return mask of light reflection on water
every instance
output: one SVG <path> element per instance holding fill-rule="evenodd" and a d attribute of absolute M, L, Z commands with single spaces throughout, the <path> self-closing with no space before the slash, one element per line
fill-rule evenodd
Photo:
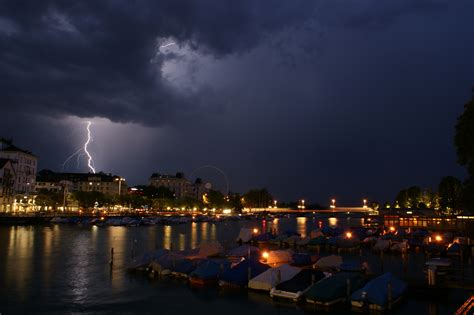
<path fill-rule="evenodd" d="M 233 309 L 231 313 L 262 314 L 276 314 L 280 311 L 268 300 L 268 296 L 258 296 L 258 307 L 250 307 L 247 295 L 232 297 L 222 296 L 207 290 L 202 293 L 189 290 L 187 286 L 170 282 L 149 282 L 146 278 L 132 277 L 126 273 L 126 268 L 140 255 L 157 247 L 169 248 L 173 243 L 176 250 L 196 248 L 202 240 L 218 240 L 225 246 L 235 246 L 235 240 L 241 227 L 280 232 L 292 229 L 303 235 L 308 235 L 311 230 L 327 224 L 350 224 L 345 220 L 302 218 L 295 219 L 278 218 L 267 221 L 250 221 L 211 223 L 193 223 L 171 226 L 115 227 L 81 227 L 68 225 L 12 227 L 0 226 L 0 244 L 6 244 L 0 248 L 0 312 L 33 313 L 39 311 L 54 311 L 60 313 L 79 311 L 102 312 L 133 312 L 161 309 L 165 313 L 178 313 L 192 310 L 197 313 L 220 314 L 224 308 Z M 109 265 L 110 251 L 114 247 L 114 261 L 112 270 Z M 303 314 L 299 309 L 285 309 L 286 314 Z M 361 220 L 355 219 L 351 224 L 357 225 Z"/>
<path fill-rule="evenodd" d="M 307 233 L 307 223 L 306 225 L 307 218 L 305 217 L 297 217 L 297 230 L 296 230 L 301 236 L 302 237 L 306 237 Z"/>

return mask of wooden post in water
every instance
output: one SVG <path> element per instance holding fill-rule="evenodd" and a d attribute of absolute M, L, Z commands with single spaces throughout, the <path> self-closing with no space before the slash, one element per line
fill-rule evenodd
<path fill-rule="evenodd" d="M 280 269 L 278 269 L 277 274 L 277 282 L 276 280 L 278 286 L 279 283 L 280 285 L 281 279 L 281 273 Z"/>
<path fill-rule="evenodd" d="M 384 252 L 382 249 L 380 253 L 381 266 L 382 274 L 384 271 L 384 260 L 383 262 L 384 256 Z"/>
<path fill-rule="evenodd" d="M 349 277 L 347 280 L 346 278 L 346 291 L 347 301 L 350 301 L 351 291 L 351 281 Z"/>
<path fill-rule="evenodd" d="M 392 308 L 392 286 L 390 282 L 389 282 L 387 286 L 388 292 L 387 290 L 388 305 L 388 309 L 391 310 Z"/>
<path fill-rule="evenodd" d="M 112 247 L 110 251 L 110 259 L 109 263 L 112 268 L 114 257 L 114 248 Z"/>

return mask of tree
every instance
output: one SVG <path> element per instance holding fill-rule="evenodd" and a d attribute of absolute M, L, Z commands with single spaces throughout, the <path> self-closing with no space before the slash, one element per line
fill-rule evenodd
<path fill-rule="evenodd" d="M 267 208 L 268 206 L 273 204 L 273 198 L 266 188 L 261 188 L 263 189 L 254 189 L 250 190 L 243 196 L 244 200 L 244 205 L 249 208 Z"/>
<path fill-rule="evenodd" d="M 462 202 L 464 210 L 474 211 L 474 98 L 464 106 L 464 112 L 458 119 L 456 126 L 455 143 L 459 164 L 467 167 L 468 177 L 464 183 L 462 197 Z"/>
<path fill-rule="evenodd" d="M 226 202 L 224 198 L 224 195 L 219 191 L 213 190 L 209 190 L 204 196 L 204 202 L 208 207 L 213 208 L 224 208 L 226 204 Z"/>
<path fill-rule="evenodd" d="M 50 191 L 46 189 L 41 189 L 35 199 L 35 203 L 37 206 L 44 207 L 52 207 L 54 211 L 55 210 L 56 210 L 58 206 L 63 204 L 64 198 L 63 192 L 58 192 Z"/>
<path fill-rule="evenodd" d="M 413 186 L 406 189 L 404 189 L 399 192 L 395 200 L 401 208 L 409 208 L 426 207 L 421 203 L 423 203 L 422 196 L 423 194 L 421 188 L 417 186 Z"/>
<path fill-rule="evenodd" d="M 459 209 L 461 205 L 463 189 L 462 182 L 458 179 L 452 176 L 449 176 L 442 178 L 439 184 L 438 189 L 440 207 L 448 212 Z"/>
<path fill-rule="evenodd" d="M 99 207 L 101 207 L 105 205 L 111 201 L 110 198 L 109 198 L 102 193 L 97 191 L 92 191 L 88 192 L 84 191 L 76 191 L 74 192 L 73 193 L 73 197 L 78 203 L 80 207 L 88 208 L 92 208 L 94 207 L 96 202 L 97 202 Z"/>

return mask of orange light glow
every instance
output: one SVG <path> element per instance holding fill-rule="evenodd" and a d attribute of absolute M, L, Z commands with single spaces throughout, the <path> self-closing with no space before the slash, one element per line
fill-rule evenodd
<path fill-rule="evenodd" d="M 442 237 L 440 235 L 436 235 L 435 238 L 435 240 L 439 242 L 440 241 L 442 241 Z"/>
<path fill-rule="evenodd" d="M 254 234 L 256 234 L 260 231 L 256 228 L 254 228 L 253 231 Z"/>
<path fill-rule="evenodd" d="M 346 235 L 347 238 L 352 238 L 352 233 L 351 232 L 347 232 Z"/>
<path fill-rule="evenodd" d="M 105 219 L 102 215 L 102 217 L 100 217 L 100 220 L 104 220 Z"/>
<path fill-rule="evenodd" d="M 392 232 L 394 232 L 395 231 L 395 227 L 392 226 L 388 229 Z"/>
<path fill-rule="evenodd" d="M 265 251 L 265 252 L 262 253 L 262 258 L 265 260 L 269 258 L 269 253 Z"/>

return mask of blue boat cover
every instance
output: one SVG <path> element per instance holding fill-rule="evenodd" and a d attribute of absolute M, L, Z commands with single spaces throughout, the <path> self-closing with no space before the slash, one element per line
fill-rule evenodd
<path fill-rule="evenodd" d="M 343 232 L 342 228 L 338 227 L 333 228 L 329 226 L 324 226 L 321 231 L 323 231 L 321 232 L 327 236 L 337 236 L 342 234 Z"/>
<path fill-rule="evenodd" d="M 322 302 L 328 302 L 336 300 L 341 298 L 345 298 L 347 293 L 347 283 L 350 279 L 350 294 L 364 286 L 365 282 L 364 278 L 360 274 L 354 273 L 348 273 L 342 272 L 326 278 L 315 284 L 305 293 L 306 298 L 310 300 Z"/>
<path fill-rule="evenodd" d="M 189 274 L 194 270 L 196 269 L 196 265 L 191 260 L 187 259 L 180 259 L 175 261 L 170 269 L 172 272 L 176 272 L 188 275 Z"/>
<path fill-rule="evenodd" d="M 366 296 L 367 300 L 370 304 L 374 304 L 385 307 L 388 303 L 388 285 L 390 282 L 392 289 L 392 300 L 396 300 L 398 298 L 403 294 L 407 287 L 406 283 L 393 276 L 391 273 L 386 273 L 370 281 L 362 288 L 358 290 L 351 295 L 351 300 L 359 301 L 363 301 L 363 292 L 366 292 Z"/>
<path fill-rule="evenodd" d="M 220 273 L 230 268 L 230 262 L 226 260 L 209 260 L 207 259 L 200 262 L 195 270 L 191 272 L 189 276 L 193 278 L 197 278 L 205 280 L 211 280 L 218 279 Z"/>
<path fill-rule="evenodd" d="M 300 236 L 302 235 L 297 232 L 298 231 L 292 230 L 287 230 L 282 233 L 280 234 L 282 235 L 286 235 L 287 237 L 294 236 Z"/>
<path fill-rule="evenodd" d="M 248 284 L 249 277 L 248 272 L 250 267 L 250 278 L 253 278 L 262 273 L 270 268 L 268 265 L 260 263 L 258 260 L 252 259 L 245 259 L 234 267 L 227 270 L 222 273 L 220 279 L 227 283 L 238 286 L 244 286 Z"/>
<path fill-rule="evenodd" d="M 315 283 L 321 280 L 325 277 L 324 273 L 318 270 L 310 269 L 302 269 L 296 276 L 289 280 L 283 282 L 277 285 L 276 288 L 278 290 L 296 293 L 300 291 L 303 291 L 313 284 L 313 277 Z"/>
<path fill-rule="evenodd" d="M 447 252 L 452 254 L 453 253 L 460 253 L 462 248 L 460 244 L 458 243 L 454 243 L 452 244 L 448 247 Z"/>

